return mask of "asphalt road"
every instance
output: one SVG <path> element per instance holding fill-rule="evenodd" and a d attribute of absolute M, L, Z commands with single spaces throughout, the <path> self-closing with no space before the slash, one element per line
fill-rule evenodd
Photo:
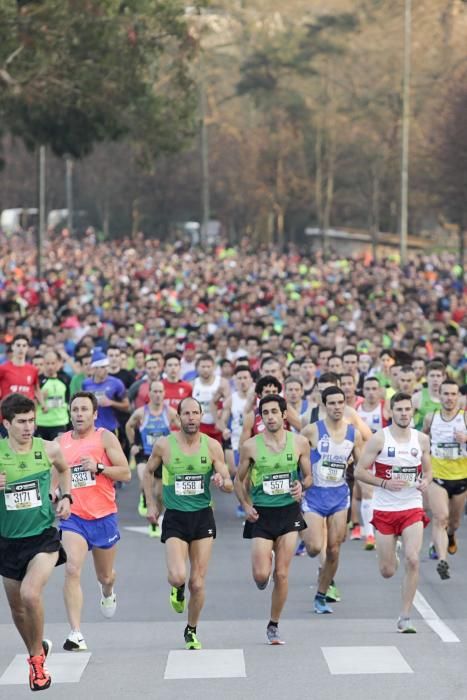
<path fill-rule="evenodd" d="M 61 647 L 68 630 L 62 596 L 63 571 L 57 568 L 46 589 L 46 636 L 55 642 L 49 666 L 55 680 L 46 697 L 93 700 L 99 698 L 176 698 L 233 700 L 247 698 L 275 700 L 305 694 L 315 700 L 326 700 L 345 695 L 346 700 L 383 700 L 411 696 L 440 700 L 467 697 L 467 598 L 464 591 L 467 578 L 467 532 L 465 522 L 459 532 L 459 552 L 450 559 L 452 579 L 441 582 L 427 554 L 429 528 L 425 535 L 417 607 L 413 615 L 418 631 L 417 635 L 398 635 L 395 626 L 400 604 L 401 573 L 388 581 L 379 577 L 375 552 L 365 552 L 361 542 L 345 542 L 337 578 L 343 601 L 334 605 L 334 615 L 317 616 L 312 611 L 318 561 L 296 556 L 291 569 L 289 597 L 280 626 L 286 645 L 272 648 L 265 643 L 265 629 L 269 614 L 271 588 L 260 593 L 251 580 L 249 543 L 242 538 L 233 496 L 216 495 L 217 536 L 207 581 L 207 600 L 198 629 L 203 652 L 183 651 L 184 615 L 178 616 L 169 608 L 163 544 L 147 536 L 144 521 L 136 514 L 137 480 L 119 492 L 121 539 L 117 559 L 117 582 L 118 608 L 114 619 L 104 620 L 100 615 L 98 590 L 90 556 L 83 577 L 84 603 L 82 630 L 89 648 L 89 654 L 64 652 Z M 0 594 L 0 699 L 30 697 L 22 643 L 11 621 L 3 590 Z M 144 528 L 133 532 L 128 527 Z"/>

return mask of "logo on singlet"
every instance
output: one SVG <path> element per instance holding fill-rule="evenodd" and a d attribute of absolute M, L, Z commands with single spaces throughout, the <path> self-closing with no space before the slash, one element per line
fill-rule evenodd
<path fill-rule="evenodd" d="M 413 457 L 417 457 L 418 455 L 418 449 L 416 448 L 412 448 L 411 450 L 411 454 Z"/>
<path fill-rule="evenodd" d="M 187 468 L 189 471 L 193 471 L 194 470 L 194 466 L 192 465 L 188 465 Z"/>
<path fill-rule="evenodd" d="M 287 454 L 287 459 L 288 461 L 292 461 L 293 457 L 293 455 L 291 454 Z"/>
<path fill-rule="evenodd" d="M 207 458 L 202 456 L 201 459 L 201 464 L 207 464 Z"/>
<path fill-rule="evenodd" d="M 395 448 L 393 447 L 388 447 L 388 457 L 395 457 Z"/>
<path fill-rule="evenodd" d="M 34 452 L 34 458 L 37 459 L 42 459 L 42 453 L 40 452 Z"/>
<path fill-rule="evenodd" d="M 25 462 L 21 462 L 19 465 L 19 469 L 22 470 L 28 469 L 27 468 L 27 464 Z"/>

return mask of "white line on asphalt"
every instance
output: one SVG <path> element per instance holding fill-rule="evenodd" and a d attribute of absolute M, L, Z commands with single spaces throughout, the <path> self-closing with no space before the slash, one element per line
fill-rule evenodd
<path fill-rule="evenodd" d="M 459 643 L 460 639 L 455 634 L 439 617 L 422 594 L 417 590 L 414 600 L 414 606 L 425 621 L 440 638 L 444 643 Z"/>
<path fill-rule="evenodd" d="M 47 660 L 47 666 L 52 677 L 52 681 L 53 685 L 60 683 L 76 683 L 80 681 L 81 676 L 84 671 L 92 653 L 80 652 L 67 653 L 52 654 Z M 8 667 L 0 678 L 0 685 L 27 685 L 28 681 L 28 667 L 25 655 L 16 655 Z"/>
<path fill-rule="evenodd" d="M 169 652 L 164 678 L 165 680 L 180 679 L 232 678 L 246 677 L 244 654 L 242 649 L 230 649 L 220 650 L 211 650 L 189 651 L 173 650 Z"/>
<path fill-rule="evenodd" d="M 343 646 L 339 647 L 320 647 L 332 675 L 379 674 L 400 674 L 413 673 L 413 671 L 400 652 L 395 646 Z"/>

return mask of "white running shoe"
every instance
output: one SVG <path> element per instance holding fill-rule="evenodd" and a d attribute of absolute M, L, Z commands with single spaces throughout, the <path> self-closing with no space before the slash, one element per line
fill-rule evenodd
<path fill-rule="evenodd" d="M 117 604 L 116 595 L 113 590 L 112 593 L 109 597 L 104 596 L 101 585 L 101 591 L 100 608 L 102 615 L 106 618 L 112 618 L 116 612 Z"/>
<path fill-rule="evenodd" d="M 88 648 L 83 636 L 79 630 L 71 630 L 63 645 L 63 649 L 70 651 L 86 651 Z"/>

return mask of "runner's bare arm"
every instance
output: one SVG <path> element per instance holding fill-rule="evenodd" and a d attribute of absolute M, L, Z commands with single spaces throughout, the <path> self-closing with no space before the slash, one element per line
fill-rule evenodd
<path fill-rule="evenodd" d="M 180 427 L 180 420 L 177 412 L 174 408 L 170 407 L 168 409 L 168 414 L 169 422 L 171 427 L 179 429 Z"/>
<path fill-rule="evenodd" d="M 317 434 L 316 431 L 316 425 L 314 422 L 313 424 L 309 424 L 302 429 L 301 434 L 303 436 L 306 438 L 309 444 L 309 447 L 314 448 L 316 447 Z"/>
<path fill-rule="evenodd" d="M 344 416 L 349 422 L 353 424 L 355 428 L 359 431 L 364 441 L 368 441 L 371 437 L 372 433 L 370 429 L 358 414 L 356 410 L 351 407 L 346 406 Z"/>
<path fill-rule="evenodd" d="M 382 480 L 371 473 L 371 470 L 374 463 L 384 444 L 384 436 L 382 431 L 378 431 L 366 442 L 360 455 L 354 473 L 354 478 L 366 484 L 380 486 Z"/>
<path fill-rule="evenodd" d="M 353 451 L 353 455 L 355 463 L 358 463 L 364 446 L 364 442 L 361 433 L 356 429 L 355 435 L 355 439 Z"/>
<path fill-rule="evenodd" d="M 423 427 L 422 429 L 424 434 L 429 435 L 430 435 L 430 431 L 434 416 L 435 415 L 431 412 L 426 415 L 423 422 Z"/>
<path fill-rule="evenodd" d="M 144 469 L 143 480 L 143 486 L 148 512 L 147 517 L 150 522 L 156 523 L 159 515 L 157 511 L 153 492 L 154 484 L 154 476 L 155 472 L 163 463 L 164 458 L 167 458 L 166 451 L 168 445 L 165 437 L 160 437 L 153 446 L 151 454 Z"/>
<path fill-rule="evenodd" d="M 208 438 L 209 452 L 213 465 L 215 473 L 212 478 L 213 483 L 220 489 L 228 493 L 232 492 L 234 487 L 226 464 L 225 464 L 223 451 L 221 445 L 215 440 L 211 438 Z"/>
<path fill-rule="evenodd" d="M 297 430 L 301 430 L 302 427 L 301 422 L 301 417 L 298 412 L 298 411 L 288 404 L 287 407 L 287 420 L 290 426 L 294 427 Z"/>
<path fill-rule="evenodd" d="M 240 446 L 240 451 L 239 466 L 235 477 L 234 484 L 235 492 L 240 503 L 247 513 L 247 508 L 252 508 L 251 502 L 245 487 L 245 482 L 249 473 L 252 462 L 254 458 L 254 451 L 255 441 L 253 437 Z"/>
<path fill-rule="evenodd" d="M 254 411 L 249 411 L 244 414 L 243 425 L 242 430 L 239 441 L 240 448 L 247 440 L 251 438 L 252 431 L 254 423 Z"/>
<path fill-rule="evenodd" d="M 125 428 L 126 435 L 130 444 L 133 445 L 135 441 L 135 433 L 137 428 L 141 425 L 141 421 L 143 413 L 141 408 L 134 411 L 127 422 Z"/>
<path fill-rule="evenodd" d="M 420 409 L 422 393 L 421 391 L 417 391 L 412 397 L 412 404 L 414 411 L 414 412 Z"/>
<path fill-rule="evenodd" d="M 298 460 L 303 477 L 301 482 L 303 491 L 307 489 L 312 485 L 312 477 L 309 442 L 308 442 L 307 438 L 301 435 L 295 435 L 294 438 L 295 443 L 298 454 Z"/>
<path fill-rule="evenodd" d="M 102 441 L 104 448 L 108 457 L 111 462 L 111 466 L 105 466 L 104 471 L 100 473 L 114 481 L 128 482 L 131 478 L 131 472 L 126 458 L 119 441 L 115 435 L 106 429 L 103 433 Z"/>
<path fill-rule="evenodd" d="M 54 468 L 53 473 L 57 475 L 57 480 L 61 494 L 71 494 L 71 471 L 65 459 L 57 441 L 45 441 L 44 439 L 43 444 L 47 455 Z M 71 501 L 67 498 L 61 498 L 58 502 L 56 510 L 56 515 L 62 519 L 66 519 L 70 516 Z"/>
<path fill-rule="evenodd" d="M 427 436 L 422 434 L 419 438 L 420 445 L 422 450 L 421 462 L 422 466 L 422 477 L 417 487 L 422 493 L 425 492 L 432 480 L 431 449 L 430 440 Z"/>

